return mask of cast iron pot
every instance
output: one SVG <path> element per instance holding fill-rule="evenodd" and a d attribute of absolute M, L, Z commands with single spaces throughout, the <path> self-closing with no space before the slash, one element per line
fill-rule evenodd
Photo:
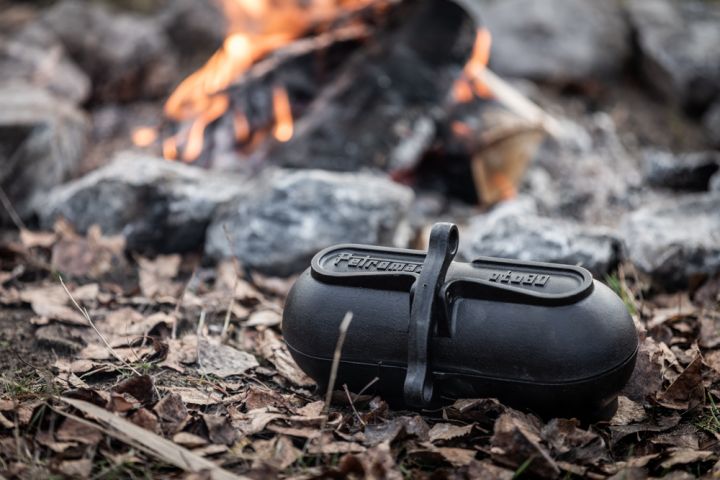
<path fill-rule="evenodd" d="M 283 320 L 283 334 L 295 362 L 325 390 L 327 386 L 342 319 L 348 311 L 353 313 L 342 350 L 335 387 L 345 384 L 355 393 L 366 388 L 396 405 L 426 410 L 459 398 L 492 397 L 517 408 L 529 409 L 543 416 L 576 417 L 587 420 L 610 419 L 617 409 L 617 397 L 633 371 L 638 343 L 633 321 L 620 298 L 583 268 L 565 265 L 515 261 L 485 257 L 466 263 L 453 261 L 459 243 L 456 225 L 441 223 L 432 227 L 428 252 L 348 244 L 334 246 L 319 252 L 293 286 L 286 303 Z"/>

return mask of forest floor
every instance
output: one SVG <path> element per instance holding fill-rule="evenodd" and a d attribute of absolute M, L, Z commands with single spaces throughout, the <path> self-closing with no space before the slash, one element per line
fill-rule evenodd
<path fill-rule="evenodd" d="M 329 409 L 322 393 L 294 364 L 283 343 L 280 328 L 283 300 L 292 281 L 249 274 L 230 261 L 213 267 L 200 264 L 197 256 L 126 257 L 122 237 L 105 237 L 94 229 L 84 238 L 60 223 L 54 232 L 5 234 L 0 250 L 0 475 L 10 478 L 96 478 L 322 478 L 512 478 L 518 476 L 553 478 L 642 478 L 649 476 L 688 478 L 720 474 L 720 412 L 715 404 L 720 398 L 720 311 L 717 307 L 718 282 L 709 282 L 689 298 L 687 292 L 641 299 L 642 284 L 622 270 L 606 280 L 625 301 L 635 319 L 642 340 L 636 371 L 620 399 L 619 411 L 611 421 L 586 426 L 573 419 L 542 419 L 507 407 L 492 399 L 463 399 L 434 412 L 393 411 L 381 398 L 336 386 Z"/>

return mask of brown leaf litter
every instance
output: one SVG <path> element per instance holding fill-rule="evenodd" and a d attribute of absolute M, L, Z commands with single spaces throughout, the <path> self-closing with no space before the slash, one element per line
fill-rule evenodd
<path fill-rule="evenodd" d="M 686 293 L 645 298 L 635 319 L 642 338 L 635 373 L 619 399 L 618 412 L 612 420 L 586 426 L 573 419 L 542 419 L 529 412 L 519 412 L 493 399 L 459 399 L 437 411 L 420 413 L 396 410 L 369 390 L 360 396 L 338 384 L 329 413 L 325 410 L 324 393 L 294 363 L 280 335 L 282 304 L 292 280 L 267 278 L 260 275 L 246 276 L 232 261 L 206 268 L 190 256 L 127 257 L 121 239 L 104 237 L 97 228 L 82 237 L 60 222 L 54 232 L 22 232 L 14 246 L 0 251 L 0 308 L 21 315 L 23 325 L 0 323 L 0 336 L 13 334 L 7 354 L 0 353 L 7 365 L 0 377 L 0 475 L 19 478 L 32 476 L 101 477 L 111 471 L 128 478 L 143 470 L 153 477 L 192 478 L 500 478 L 687 478 L 716 475 L 720 468 L 720 314 L 705 292 L 701 301 Z M 63 276 L 72 300 L 54 276 L 53 268 Z"/>

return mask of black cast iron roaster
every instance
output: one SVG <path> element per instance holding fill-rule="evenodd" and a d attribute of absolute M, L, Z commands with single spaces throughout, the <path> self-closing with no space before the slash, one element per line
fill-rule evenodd
<path fill-rule="evenodd" d="M 565 265 L 515 261 L 485 257 L 466 263 L 452 261 L 459 247 L 457 226 L 443 222 L 432 227 L 428 252 L 348 244 L 327 248 L 315 256 L 310 267 L 299 278 L 288 296 L 283 319 L 284 337 L 295 362 L 325 390 L 342 319 L 349 310 L 353 315 L 342 349 L 336 385 L 347 384 L 351 391 L 359 391 L 378 378 L 370 389 L 392 403 L 413 408 L 430 408 L 457 398 L 495 397 L 510 405 L 548 416 L 576 417 L 588 420 L 609 419 L 617 409 L 617 397 L 633 371 L 638 344 L 633 322 L 620 298 L 583 268 Z"/>

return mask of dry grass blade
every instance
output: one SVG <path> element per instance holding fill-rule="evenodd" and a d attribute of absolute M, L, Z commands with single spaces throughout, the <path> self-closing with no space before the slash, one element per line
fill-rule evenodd
<path fill-rule="evenodd" d="M 80 400 L 61 397 L 61 401 L 70 405 L 100 422 L 105 428 L 101 429 L 107 434 L 146 453 L 184 470 L 190 472 L 208 472 L 212 480 L 232 480 L 247 479 L 219 467 L 212 462 L 182 447 L 93 404 Z"/>
<path fill-rule="evenodd" d="M 235 272 L 235 277 L 230 298 L 225 317 L 223 327 L 221 334 L 221 339 L 226 339 L 235 302 L 235 294 L 236 294 L 241 274 L 239 261 L 236 255 L 233 255 L 233 265 Z M 231 235 L 225 223 L 222 227 L 231 252 L 233 250 L 233 243 Z"/>
<path fill-rule="evenodd" d="M 359 422 L 364 428 L 366 425 L 366 423 L 362 418 L 356 408 L 351 394 L 346 384 L 344 384 L 343 387 L 344 390 L 354 414 Z"/>
<path fill-rule="evenodd" d="M 27 230 L 26 226 L 18 214 L 4 190 L 0 186 L 0 202 L 6 211 L 11 220 L 18 230 L 22 231 Z"/>
<path fill-rule="evenodd" d="M 64 290 L 71 300 L 76 308 L 77 308 L 102 341 L 110 353 L 114 357 L 138 376 L 142 376 L 142 374 L 133 367 L 119 355 L 115 351 L 101 332 L 98 330 L 86 309 L 80 306 L 67 287 L 61 277 L 58 278 Z"/>
<path fill-rule="evenodd" d="M 329 411 L 332 394 L 336 380 L 341 354 L 347 331 L 352 320 L 353 314 L 348 311 L 342 321 L 339 328 L 339 334 L 334 353 L 325 401 L 325 406 L 324 410 L 326 415 Z"/>

